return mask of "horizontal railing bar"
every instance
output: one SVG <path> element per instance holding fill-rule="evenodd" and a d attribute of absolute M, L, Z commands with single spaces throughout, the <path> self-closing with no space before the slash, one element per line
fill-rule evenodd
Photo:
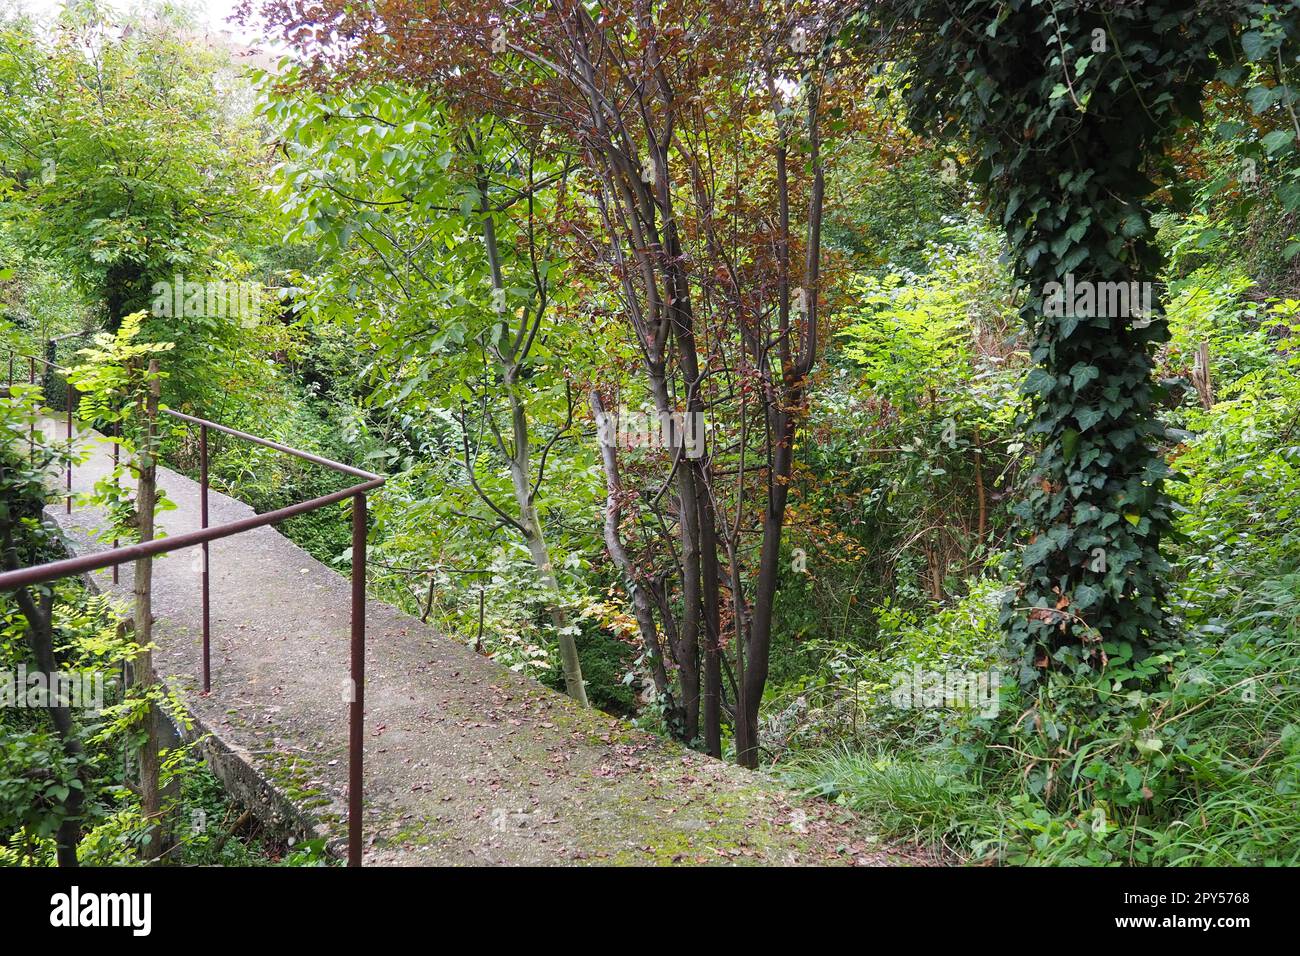
<path fill-rule="evenodd" d="M 380 475 L 334 461 L 330 459 L 266 439 L 204 419 L 163 407 L 160 412 L 174 418 L 193 424 L 207 427 L 258 445 L 265 447 L 368 481 L 379 479 Z M 59 372 L 68 373 L 69 369 L 36 357 L 27 355 L 11 348 L 5 349 L 18 356 L 40 362 Z"/>
<path fill-rule="evenodd" d="M 71 370 L 41 357 L 26 354 L 10 346 L 1 346 L 12 355 L 19 358 L 23 358 L 43 364 L 56 371 L 66 374 Z"/>
<path fill-rule="evenodd" d="M 381 476 L 288 446 L 200 418 L 169 409 L 159 409 L 164 414 L 192 424 L 206 427 L 261 446 L 265 447 L 366 480 L 374 480 Z"/>
<path fill-rule="evenodd" d="M 273 511 L 217 526 L 117 548 L 12 571 L 0 573 L 0 591 L 49 582 L 64 577 L 86 573 L 168 552 L 176 551 L 272 524 L 376 489 L 385 483 L 386 478 L 376 477 L 372 480 L 333 493 Z"/>
<path fill-rule="evenodd" d="M 44 359 L 14 350 L 8 349 L 14 356 L 27 359 L 30 361 L 41 364 L 54 371 L 61 372 L 66 374 L 68 370 L 62 366 L 56 364 Z"/>

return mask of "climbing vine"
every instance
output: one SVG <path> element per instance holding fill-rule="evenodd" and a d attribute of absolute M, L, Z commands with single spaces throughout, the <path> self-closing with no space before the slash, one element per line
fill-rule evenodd
<path fill-rule="evenodd" d="M 928 132 L 962 137 L 971 145 L 973 181 L 982 185 L 1006 233 L 1022 295 L 1021 316 L 1029 331 L 1034 366 L 1024 381 L 1029 431 L 1040 445 L 1027 490 L 1015 509 L 1023 535 L 1018 586 L 1003 607 L 1002 622 L 1022 656 L 1022 682 L 1054 667 L 1102 666 L 1110 653 L 1140 654 L 1170 632 L 1161 541 L 1171 532 L 1171 508 L 1164 489 L 1166 434 L 1155 413 L 1169 389 L 1153 379 L 1153 346 L 1169 338 L 1157 281 L 1163 265 L 1151 221 L 1158 184 L 1168 170 L 1165 148 L 1181 122 L 1198 119 L 1204 85 L 1240 58 L 1244 38 L 1247 60 L 1277 54 L 1296 31 L 1297 13 L 1279 4 L 1104 0 L 1068 4 L 1043 0 L 900 0 L 892 5 L 912 124 Z"/>

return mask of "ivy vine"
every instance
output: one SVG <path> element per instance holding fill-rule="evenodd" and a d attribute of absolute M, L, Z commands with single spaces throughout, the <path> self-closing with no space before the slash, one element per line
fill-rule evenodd
<path fill-rule="evenodd" d="M 1028 429 L 1040 448 L 1027 490 L 1015 508 L 1023 535 L 1018 586 L 1003 607 L 1002 622 L 1022 656 L 1021 680 L 1031 683 L 1048 669 L 1101 665 L 1118 650 L 1138 656 L 1170 634 L 1162 540 L 1171 533 L 1171 507 L 1165 491 L 1167 438 L 1155 412 L 1167 390 L 1153 378 L 1153 349 L 1169 337 L 1158 288 L 1163 263 L 1151 223 L 1158 183 L 1166 172 L 1165 150 L 1180 123 L 1199 120 L 1204 85 L 1239 63 L 1276 55 L 1298 33 L 1292 4 L 1109 0 L 898 0 L 890 5 L 912 125 L 924 132 L 964 138 L 973 155 L 972 179 L 983 187 L 1005 230 L 1023 297 L 1021 316 L 1029 330 L 1034 366 L 1022 386 L 1029 399 Z"/>

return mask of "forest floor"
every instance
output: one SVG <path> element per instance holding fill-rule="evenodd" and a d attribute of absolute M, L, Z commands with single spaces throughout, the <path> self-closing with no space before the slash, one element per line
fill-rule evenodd
<path fill-rule="evenodd" d="M 915 847 L 883 843 L 860 818 L 824 802 L 803 800 L 766 777 L 695 753 L 594 710 L 583 710 L 567 698 L 523 677 L 373 598 L 367 602 L 365 801 L 366 864 L 773 864 L 924 865 L 934 861 Z M 165 555 L 154 564 L 155 664 L 201 727 L 281 794 L 337 848 L 346 838 L 349 581 L 271 528 L 264 527 L 210 544 L 212 692 L 201 693 L 200 553 L 198 547 Z M 161 531 L 172 534 L 199 528 L 199 485 L 169 469 L 159 468 L 159 486 L 177 507 L 158 516 Z M 47 508 L 77 554 L 106 547 L 93 535 L 104 515 L 82 504 L 67 516 L 61 502 Z M 77 443 L 87 457 L 74 471 L 74 491 L 84 493 L 110 472 L 110 447 L 91 432 L 81 432 Z M 249 505 L 212 491 L 209 524 L 221 525 L 253 514 Z M 132 569 L 124 564 L 116 586 L 107 570 L 94 574 L 96 585 L 129 601 Z"/>

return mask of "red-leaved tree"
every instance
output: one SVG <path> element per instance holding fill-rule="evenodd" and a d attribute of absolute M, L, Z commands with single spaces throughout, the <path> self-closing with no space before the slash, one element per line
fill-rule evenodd
<path fill-rule="evenodd" d="M 307 63 L 306 75 L 316 84 L 398 83 L 427 90 L 467 117 L 488 117 L 547 135 L 570 151 L 580 173 L 581 201 L 565 203 L 565 219 L 554 225 L 569 242 L 570 282 L 581 284 L 594 323 L 614 317 L 627 334 L 629 364 L 616 355 L 588 381 L 592 411 L 603 424 L 623 406 L 645 401 L 664 422 L 680 416 L 663 447 L 632 449 L 605 434 L 602 456 L 608 492 L 604 528 L 606 547 L 623 576 L 661 700 L 675 734 L 720 756 L 724 726 L 733 726 L 737 760 L 751 767 L 759 761 L 758 714 L 767 676 L 788 492 L 809 380 L 826 331 L 822 226 L 827 164 L 834 159 L 836 137 L 854 128 L 868 84 L 853 53 L 838 41 L 860 4 L 833 0 L 667 0 L 497 2 L 493 0 L 262 0 L 260 15 Z"/>

